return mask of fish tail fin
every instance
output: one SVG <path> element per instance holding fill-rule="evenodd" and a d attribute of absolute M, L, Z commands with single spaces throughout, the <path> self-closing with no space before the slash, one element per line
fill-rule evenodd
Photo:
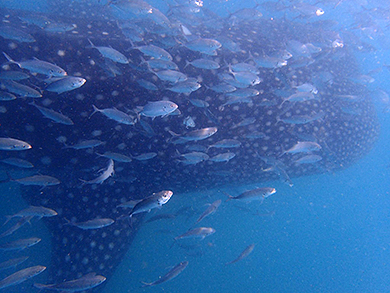
<path fill-rule="evenodd" d="M 167 131 L 174 137 L 176 137 L 180 136 L 180 135 L 170 130 Z"/>
<path fill-rule="evenodd" d="M 279 158 L 286 154 L 287 152 L 283 146 L 284 145 L 281 145 L 282 151 L 282 152 L 279 156 L 278 154 L 278 158 Z"/>
<path fill-rule="evenodd" d="M 82 182 L 82 186 L 83 186 L 88 183 L 87 180 L 82 180 L 84 179 L 79 178 L 79 182 L 80 180 Z"/>
<path fill-rule="evenodd" d="M 235 197 L 223 191 L 224 194 L 228 196 L 228 199 L 224 202 L 226 202 L 231 200 Z"/>
<path fill-rule="evenodd" d="M 141 281 L 141 282 L 143 285 L 142 284 L 141 288 L 148 287 L 153 285 L 153 283 L 149 283 Z"/>
<path fill-rule="evenodd" d="M 135 68 L 138 69 L 141 65 L 146 63 L 149 68 L 149 65 L 145 59 L 141 56 L 140 55 L 141 63 L 139 63 L 139 65 Z"/>
<path fill-rule="evenodd" d="M 186 64 L 184 67 L 184 69 L 190 65 L 192 63 L 187 60 L 185 60 Z"/>
<path fill-rule="evenodd" d="M 4 216 L 6 217 L 6 221 L 4 222 L 3 226 L 7 224 L 12 218 L 12 217 L 13 216 L 9 215 Z"/>
<path fill-rule="evenodd" d="M 72 146 L 67 144 L 68 143 L 64 142 L 63 141 L 64 147 L 61 148 L 63 149 L 67 149 L 72 148 Z"/>
<path fill-rule="evenodd" d="M 129 39 L 128 40 L 130 43 L 131 48 L 134 49 L 134 47 L 135 47 L 133 42 Z"/>
<path fill-rule="evenodd" d="M 16 65 L 20 66 L 18 62 L 14 61 L 9 55 L 4 52 L 3 53 L 3 54 L 8 61 L 9 63 L 18 64 Z"/>
<path fill-rule="evenodd" d="M 89 119 L 96 113 L 102 111 L 94 105 L 92 105 L 94 111 L 90 114 Z"/>
<path fill-rule="evenodd" d="M 88 41 L 90 45 L 86 46 L 86 48 L 95 48 L 96 47 L 89 38 Z"/>
<path fill-rule="evenodd" d="M 28 103 L 29 105 L 36 106 L 35 100 L 33 98 L 32 102 Z"/>
<path fill-rule="evenodd" d="M 63 219 L 67 222 L 66 223 L 62 224 L 67 226 L 70 225 L 70 226 L 74 224 L 69 220 L 66 218 Z"/>

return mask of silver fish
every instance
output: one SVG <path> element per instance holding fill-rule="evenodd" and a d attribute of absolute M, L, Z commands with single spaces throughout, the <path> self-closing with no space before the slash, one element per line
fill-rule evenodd
<path fill-rule="evenodd" d="M 210 158 L 209 160 L 215 162 L 228 162 L 236 156 L 236 154 L 231 152 L 229 152 L 225 153 L 219 154 Z"/>
<path fill-rule="evenodd" d="M 76 150 L 84 149 L 93 148 L 101 145 L 105 143 L 103 141 L 92 139 L 94 140 L 84 140 L 79 142 L 79 143 L 72 145 L 65 145 L 64 149 L 65 148 L 69 148 L 78 149 Z"/>
<path fill-rule="evenodd" d="M 261 56 L 263 57 L 258 57 L 253 59 L 258 67 L 267 68 L 279 68 L 285 66 L 287 66 L 287 60 L 281 58 L 268 56 Z"/>
<path fill-rule="evenodd" d="M 30 257 L 28 256 L 24 256 L 22 257 L 21 257 L 10 259 L 1 263 L 0 264 L 0 270 L 4 270 L 13 267 L 15 267 L 20 264 L 27 260 Z"/>
<path fill-rule="evenodd" d="M 174 267 L 167 273 L 164 276 L 160 277 L 155 281 L 151 283 L 142 282 L 144 285 L 141 287 L 148 287 L 160 284 L 170 280 L 176 277 L 187 267 L 189 263 L 188 261 L 183 261 L 185 262 L 181 262 Z"/>
<path fill-rule="evenodd" d="M 189 98 L 190 103 L 196 107 L 201 108 L 205 108 L 209 107 L 209 103 L 208 103 L 205 101 L 204 100 L 191 98 L 190 100 Z"/>
<path fill-rule="evenodd" d="M 174 84 L 179 82 L 186 81 L 187 79 L 187 77 L 184 73 L 174 70 L 167 69 L 169 70 L 165 70 L 157 71 L 158 72 L 150 71 L 154 74 L 161 80 L 163 81 L 167 81 Z"/>
<path fill-rule="evenodd" d="M 257 67 L 251 64 L 245 63 L 236 63 L 231 65 L 232 70 L 233 70 L 236 72 L 250 72 L 256 74 L 256 75 L 260 73 L 260 72 L 257 68 Z"/>
<path fill-rule="evenodd" d="M 295 88 L 300 92 L 309 92 L 315 94 L 319 93 L 318 92 L 317 88 L 312 84 L 307 83 L 303 83 L 305 84 L 302 84 L 298 86 L 294 86 L 294 88 Z"/>
<path fill-rule="evenodd" d="M 209 146 L 208 149 L 213 148 L 237 148 L 241 146 L 241 142 L 235 139 L 224 139 L 222 140 L 217 142 L 212 145 Z"/>
<path fill-rule="evenodd" d="M 77 292 L 86 290 L 94 288 L 98 286 L 103 283 L 106 279 L 106 277 L 100 275 L 96 275 L 96 273 L 90 273 L 77 279 L 57 284 L 47 284 L 49 285 L 35 283 L 34 286 L 39 289 L 50 290 L 65 292 Z"/>
<path fill-rule="evenodd" d="M 129 217 L 131 218 L 134 214 L 136 214 L 144 212 L 148 212 L 152 209 L 160 207 L 165 204 L 169 201 L 173 194 L 173 192 L 168 190 L 169 191 L 163 191 L 153 194 L 153 195 L 146 198 L 139 202 L 135 205 L 130 213 Z"/>
<path fill-rule="evenodd" d="M 43 272 L 46 268 L 45 266 L 33 266 L 16 272 L 0 281 L 0 289 L 2 289 L 15 285 L 19 284 Z"/>
<path fill-rule="evenodd" d="M 167 116 L 176 110 L 178 107 L 176 104 L 170 101 L 157 101 L 155 102 L 148 102 L 142 109 L 139 113 L 139 114 L 147 117 L 151 117 L 153 119 L 160 116 L 163 117 Z"/>
<path fill-rule="evenodd" d="M 244 192 L 235 197 L 231 196 L 232 195 L 226 194 L 230 197 L 226 201 L 233 200 L 237 200 L 249 202 L 258 200 L 262 203 L 264 199 L 277 192 L 276 191 L 275 188 L 265 187 L 261 188 L 257 188 L 247 191 Z"/>
<path fill-rule="evenodd" d="M 29 75 L 21 71 L 14 71 L 10 70 L 8 71 L 4 71 L 0 72 L 0 79 L 7 80 L 12 80 L 17 81 L 24 80 L 30 77 Z"/>
<path fill-rule="evenodd" d="M 251 72 L 240 71 L 238 72 L 233 72 L 231 68 L 229 66 L 229 72 L 234 76 L 235 80 L 245 85 L 249 86 L 253 86 L 259 84 L 261 81 L 261 79 L 255 74 Z"/>
<path fill-rule="evenodd" d="M 37 244 L 42 240 L 39 238 L 33 237 L 31 238 L 23 239 L 19 239 L 11 242 L 5 243 L 0 245 L 0 250 L 5 251 L 18 250 L 22 250 Z"/>
<path fill-rule="evenodd" d="M 99 218 L 97 219 L 90 220 L 83 222 L 72 222 L 68 220 L 67 219 L 67 223 L 64 225 L 69 225 L 77 227 L 84 230 L 98 229 L 106 227 L 111 225 L 115 222 L 113 219 L 107 218 Z"/>
<path fill-rule="evenodd" d="M 10 157 L 2 160 L 0 161 L 2 162 L 9 165 L 22 168 L 33 168 L 34 166 L 33 164 L 28 161 L 23 159 Z"/>
<path fill-rule="evenodd" d="M 98 154 L 97 152 L 97 155 L 111 159 L 117 162 L 121 162 L 128 163 L 132 162 L 132 158 L 128 156 L 119 153 L 109 152 L 109 151 L 102 154 Z"/>
<path fill-rule="evenodd" d="M 131 200 L 123 203 L 117 206 L 117 207 L 128 208 L 134 208 L 134 206 L 138 203 L 142 201 L 142 199 L 138 200 Z"/>
<path fill-rule="evenodd" d="M 147 81 L 143 79 L 137 79 L 137 83 L 142 87 L 148 90 L 154 91 L 158 91 L 158 87 L 153 83 L 149 81 Z"/>
<path fill-rule="evenodd" d="M 142 46 L 134 47 L 132 48 L 140 51 L 144 54 L 148 56 L 153 57 L 157 59 L 161 59 L 167 61 L 172 61 L 173 58 L 172 57 L 167 51 L 157 46 L 153 45 L 145 45 L 147 46 Z"/>
<path fill-rule="evenodd" d="M 200 152 L 190 152 L 192 153 L 180 154 L 180 157 L 179 162 L 189 165 L 194 165 L 203 161 L 205 161 L 209 159 L 209 157 L 207 154 Z"/>
<path fill-rule="evenodd" d="M 180 239 L 189 238 L 201 238 L 202 241 L 206 236 L 209 236 L 215 233 L 216 232 L 214 228 L 208 227 L 197 227 L 199 228 L 195 228 L 191 229 L 183 234 L 178 236 L 174 238 L 175 241 Z"/>
<path fill-rule="evenodd" d="M 210 87 L 210 89 L 218 93 L 227 93 L 234 92 L 236 89 L 237 88 L 232 85 L 223 83 L 222 84 L 218 84 Z"/>
<path fill-rule="evenodd" d="M 155 69 L 168 70 L 168 69 L 173 70 L 177 70 L 179 69 L 177 65 L 174 62 L 165 60 L 163 59 L 152 59 L 147 61 L 143 60 L 143 63 L 147 63 L 147 65 L 151 68 Z"/>
<path fill-rule="evenodd" d="M 45 75 L 51 77 L 62 77 L 67 76 L 67 74 L 65 70 L 58 66 L 54 64 L 44 61 L 35 58 L 31 60 L 23 61 L 18 62 L 13 60 L 10 56 L 3 52 L 4 56 L 6 57 L 9 62 L 17 65 L 21 68 L 29 71 L 32 73 L 36 73 Z"/>
<path fill-rule="evenodd" d="M 157 153 L 154 152 L 151 152 L 147 153 L 141 154 L 137 156 L 132 156 L 132 158 L 137 160 L 140 161 L 144 161 L 149 160 L 157 156 Z"/>
<path fill-rule="evenodd" d="M 126 125 L 134 125 L 136 121 L 135 117 L 134 117 L 123 112 L 115 108 L 116 107 L 112 108 L 100 109 L 98 108 L 94 105 L 92 105 L 94 110 L 92 114 L 89 117 L 93 116 L 95 113 L 99 112 L 103 114 L 107 117 L 113 120 Z"/>
<path fill-rule="evenodd" d="M 189 94 L 199 89 L 201 86 L 198 82 L 197 80 L 192 80 L 188 79 L 188 80 L 176 83 L 176 84 L 171 87 L 167 88 L 169 90 L 178 93 Z"/>
<path fill-rule="evenodd" d="M 38 109 L 45 117 L 57 123 L 58 123 L 66 125 L 74 125 L 74 123 L 70 118 L 66 116 L 61 113 L 54 111 L 54 110 L 43 107 L 36 105 L 34 101 L 33 102 L 29 104 L 32 105 Z"/>
<path fill-rule="evenodd" d="M 32 216 L 28 216 L 26 217 L 22 217 L 20 220 L 7 230 L 0 234 L 0 238 L 2 238 L 8 236 L 12 234 L 19 229 L 24 225 L 27 223 L 30 223 L 31 225 L 30 220 L 34 217 Z"/>
<path fill-rule="evenodd" d="M 22 97 L 40 98 L 42 96 L 41 92 L 38 91 L 30 87 L 23 84 L 18 83 L 12 80 L 3 80 L 1 83 L 6 89 L 12 93 L 13 93 Z"/>
<path fill-rule="evenodd" d="M 73 90 L 79 88 L 85 84 L 86 80 L 86 79 L 78 77 L 68 76 L 66 77 L 65 77 L 55 81 L 47 86 L 46 89 L 47 91 L 54 92 L 59 94 Z"/>
<path fill-rule="evenodd" d="M 309 141 L 305 141 L 303 142 L 299 142 L 293 146 L 289 149 L 283 152 L 280 156 L 282 156 L 285 154 L 289 154 L 304 153 L 321 150 L 322 147 L 317 143 L 315 142 Z"/>
<path fill-rule="evenodd" d="M 206 217 L 216 212 L 216 211 L 220 205 L 222 201 L 220 199 L 215 201 L 211 204 L 209 206 L 201 215 L 197 220 L 195 224 L 197 224 L 201 221 Z"/>
<path fill-rule="evenodd" d="M 188 61 L 186 61 L 186 67 L 190 65 L 191 65 L 194 67 L 201 69 L 207 69 L 209 70 L 216 69 L 220 68 L 220 66 L 217 62 L 207 59 L 196 59 L 190 62 Z"/>
<path fill-rule="evenodd" d="M 247 247 L 246 247 L 244 251 L 242 251 L 240 255 L 235 259 L 225 264 L 228 265 L 229 265 L 237 262 L 247 257 L 253 250 L 255 246 L 255 244 L 252 244 Z"/>
<path fill-rule="evenodd" d="M 0 138 L 0 150 L 11 151 L 18 151 L 27 150 L 32 148 L 32 146 L 26 142 L 17 139 L 9 138 Z"/>
<path fill-rule="evenodd" d="M 42 29 L 47 25 L 49 24 L 51 20 L 45 16 L 40 15 L 28 14 L 29 15 L 18 16 L 19 19 L 25 23 L 29 25 L 33 25 L 37 26 Z"/>
<path fill-rule="evenodd" d="M 4 225 L 10 220 L 17 217 L 30 217 L 28 216 L 36 217 L 40 219 L 44 217 L 50 217 L 58 215 L 58 214 L 55 210 L 41 206 L 29 206 L 29 207 L 22 210 L 12 215 L 10 215 L 6 216 L 6 221 Z"/>
<path fill-rule="evenodd" d="M 88 40 L 90 44 L 89 48 L 92 48 L 97 49 L 102 56 L 116 62 L 123 64 L 127 64 L 130 62 L 129 61 L 126 56 L 123 55 L 123 54 L 116 50 L 111 47 L 97 46 L 94 45 L 91 40 L 88 39 Z"/>
<path fill-rule="evenodd" d="M 31 43 L 36 41 L 33 36 L 20 30 L 10 26 L 0 26 L 0 36 L 6 39 L 12 40 L 20 42 Z"/>
<path fill-rule="evenodd" d="M 63 33 L 74 30 L 76 28 L 75 25 L 71 24 L 64 23 L 60 22 L 55 22 L 51 21 L 51 22 L 47 24 L 44 28 L 45 31 L 51 33 Z"/>
<path fill-rule="evenodd" d="M 183 123 L 187 129 L 190 128 L 192 128 L 196 126 L 194 121 L 192 117 L 191 116 L 187 116 L 183 121 Z"/>
<path fill-rule="evenodd" d="M 21 178 L 19 179 L 11 179 L 11 181 L 16 182 L 23 185 L 32 186 L 41 186 L 43 187 L 57 185 L 61 183 L 57 178 L 51 176 L 45 175 L 33 175 L 33 176 Z"/>
<path fill-rule="evenodd" d="M 7 92 L 1 91 L 0 94 L 0 101 L 9 101 L 17 99 L 17 97 L 16 96 L 12 94 Z"/>
<path fill-rule="evenodd" d="M 185 44 L 184 46 L 189 49 L 193 51 L 195 51 L 209 55 L 213 55 L 212 56 L 216 55 L 216 50 L 222 47 L 221 43 L 216 40 L 212 39 L 203 38 L 199 38 Z"/>
<path fill-rule="evenodd" d="M 111 159 L 110 158 L 107 168 L 103 171 L 102 171 L 101 175 L 94 179 L 87 181 L 82 179 L 78 179 L 81 181 L 86 184 L 101 184 L 110 177 L 113 176 L 114 172 L 114 161 Z"/>
<path fill-rule="evenodd" d="M 227 93 L 226 96 L 231 97 L 240 97 L 245 98 L 258 96 L 261 93 L 257 90 L 252 88 L 242 88 L 230 93 Z"/>
<path fill-rule="evenodd" d="M 179 137 L 178 138 L 174 143 L 184 143 L 190 141 L 196 141 L 203 140 L 213 135 L 219 130 L 215 127 L 207 127 L 209 128 L 205 128 L 192 131 L 182 135 L 177 134 L 171 131 L 168 132 L 175 137 Z"/>

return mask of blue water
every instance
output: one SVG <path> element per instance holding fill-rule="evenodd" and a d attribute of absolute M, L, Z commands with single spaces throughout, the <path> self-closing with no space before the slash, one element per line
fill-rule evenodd
<path fill-rule="evenodd" d="M 372 101 L 376 109 L 380 126 L 379 137 L 371 151 L 346 169 L 292 178 L 294 186 L 290 187 L 279 180 L 252 182 L 245 184 L 238 180 L 242 170 L 233 170 L 238 179 L 209 187 L 183 188 L 188 182 L 181 182 L 180 189 L 165 206 L 145 214 L 142 224 L 135 223 L 135 238 L 122 258 L 105 283 L 91 292 L 119 293 L 126 292 L 368 292 L 390 292 L 389 278 L 390 264 L 389 230 L 390 210 L 389 191 L 390 155 L 388 151 L 390 132 L 389 101 L 377 99 L 373 94 Z M 103 194 L 96 202 L 101 203 L 90 213 L 101 217 L 99 208 L 114 199 L 139 198 L 148 190 L 148 194 L 172 186 L 154 186 L 147 179 L 142 187 L 142 178 L 137 180 L 137 186 L 129 183 L 124 189 L 117 188 L 114 180 L 91 186 L 80 186 L 79 177 L 91 179 L 98 169 L 106 167 L 106 160 L 97 163 L 93 151 L 66 152 L 60 144 L 52 144 L 65 131 L 57 124 L 51 124 L 26 104 L 22 99 L 1 104 L 9 114 L 0 119 L 0 136 L 27 136 L 32 144 L 51 144 L 36 150 L 33 156 L 23 154 L 19 157 L 35 162 L 36 168 L 32 171 L 2 166 L 2 180 L 7 181 L 6 171 L 11 171 L 14 179 L 36 174 L 60 175 L 65 187 L 26 188 L 11 182 L 0 183 L 1 199 L 0 216 L 12 215 L 29 205 L 28 198 L 37 203 L 42 198 L 57 205 L 52 207 L 61 210 L 60 201 L 64 195 L 78 190 L 83 197 L 75 206 L 75 218 L 87 219 L 84 214 L 96 195 Z M 137 89 L 124 98 L 111 94 L 116 90 L 120 91 L 129 86 L 126 77 L 118 76 L 114 80 L 104 79 L 102 89 L 97 78 L 101 73 L 90 74 L 92 58 L 82 42 L 76 49 L 69 32 L 47 36 L 30 45 L 20 45 L 12 57 L 18 60 L 32 58 L 31 51 L 54 54 L 39 57 L 50 62 L 58 57 L 59 49 L 75 53 L 74 61 L 68 54 L 62 60 L 73 73 L 82 74 L 88 80 L 85 86 L 61 97 L 50 93 L 45 96 L 49 101 L 62 104 L 57 110 L 66 113 L 83 109 L 74 116 L 75 124 L 86 127 L 65 132 L 69 142 L 91 138 L 92 131 L 106 129 L 102 136 L 114 151 L 122 138 L 130 139 L 132 149 L 161 152 L 157 156 L 168 161 L 172 156 L 155 146 L 153 140 L 140 136 L 132 136 L 128 130 L 95 115 L 92 125 L 85 122 L 91 110 L 82 103 L 107 102 L 104 106 L 126 106 L 126 102 L 139 105 L 146 103 L 148 95 Z M 335 1 L 330 4 L 316 3 L 325 10 L 322 20 L 338 20 L 334 30 L 342 34 L 353 30 L 357 39 L 377 48 L 370 52 L 353 52 L 362 74 L 368 74 L 376 80 L 364 86 L 370 92 L 389 89 L 389 71 L 384 65 L 389 65 L 390 33 L 388 29 L 390 14 L 374 23 L 375 32 L 359 29 L 359 15 L 368 10 L 373 16 L 376 8 L 390 9 L 389 4 L 375 1 L 369 4 L 343 1 L 334 9 Z M 2 292 L 40 292 L 32 283 L 53 283 L 53 272 L 48 273 L 53 263 L 54 239 L 58 235 L 70 238 L 63 226 L 54 226 L 50 219 L 42 219 L 25 226 L 1 242 L 40 235 L 42 243 L 17 253 L 0 252 L 0 262 L 16 256 L 27 255 L 31 257 L 17 269 L 40 264 L 47 266 L 48 270 L 33 279 L 3 290 Z M 216 233 L 201 240 L 186 240 L 175 242 L 173 238 L 189 230 L 207 205 L 219 199 L 223 201 L 217 212 L 205 218 L 198 226 L 213 227 Z M 226 193 L 236 195 L 250 189 L 272 185 L 278 192 L 265 199 L 261 205 L 256 202 L 249 204 L 227 201 Z M 203 6 L 224 17 L 242 8 L 254 8 L 256 1 L 205 1 Z M 158 180 L 171 174 L 160 174 L 147 163 L 132 161 L 132 168 L 127 174 L 124 165 L 118 164 L 115 176 L 143 174 L 150 175 L 151 168 Z M 143 282 L 153 282 L 178 263 L 189 260 L 189 266 L 175 279 L 153 287 L 141 288 Z M 21 13 L 19 3 L 0 1 L 3 23 L 12 24 L 14 13 Z M 264 19 L 282 19 L 286 13 L 287 19 L 303 23 L 316 20 L 296 18 L 297 14 L 290 11 L 271 12 L 259 7 Z M 24 1 L 23 10 L 50 14 L 51 4 L 41 1 Z M 236 258 L 249 244 L 256 244 L 253 252 L 241 261 L 230 265 L 225 264 Z M 15 42 L 0 38 L 1 51 L 14 50 Z M 164 1 L 147 1 L 166 14 L 169 8 Z M 89 272 L 77 271 L 78 267 L 61 280 L 67 281 Z M 170 218 L 146 223 L 149 218 L 163 214 L 174 215 Z M 114 37 L 112 42 L 126 54 L 135 56 Z M 99 41 L 95 28 L 91 28 L 92 33 L 80 37 L 83 41 L 91 35 Z M 166 125 L 153 123 L 156 132 L 164 132 Z M 0 272 L 1 279 L 16 271 L 12 268 Z M 94 5 L 104 7 L 105 1 L 89 1 Z M 109 252 L 102 249 L 95 254 L 100 257 Z M 39 36 L 39 29 L 31 28 L 31 34 Z M 68 270 L 72 264 L 67 264 L 56 270 Z M 14 113 L 22 120 L 14 121 L 10 113 Z M 182 165 L 184 174 L 193 167 Z M 134 71 L 133 81 L 142 74 Z M 110 39 L 102 34 L 102 44 Z M 3 152 L 0 157 L 5 159 L 9 153 Z M 86 233 L 83 241 L 87 242 L 90 234 Z M 286 0 L 285 7 L 294 4 Z M 121 214 L 115 213 L 112 217 L 117 219 Z M 196 109 L 189 113 L 197 116 Z M 181 52 L 176 48 L 169 52 Z M 74 1 L 76 6 L 83 1 Z"/>
<path fill-rule="evenodd" d="M 380 139 L 372 152 L 365 158 L 347 170 L 333 174 L 310 176 L 294 180 L 295 187 L 291 189 L 277 184 L 278 193 L 253 212 L 259 211 L 260 217 L 234 208 L 230 205 L 224 203 L 217 213 L 204 220 L 203 225 L 214 227 L 217 231 L 214 235 L 204 239 L 201 248 L 203 255 L 194 258 L 186 257 L 178 247 L 168 248 L 173 241 L 171 235 L 160 235 L 159 229 L 175 230 L 174 236 L 186 230 L 189 224 L 165 221 L 163 225 L 156 223 L 145 226 L 137 236 L 136 240 L 111 281 L 112 287 L 107 287 L 105 292 L 159 292 L 163 291 L 174 292 L 276 292 L 386 292 L 390 290 L 388 282 L 389 272 L 389 226 L 388 178 L 389 174 L 388 163 L 389 157 L 386 146 L 389 142 L 389 131 L 383 128 Z M 139 289 L 139 283 L 131 280 L 153 281 L 171 265 L 178 263 L 184 259 L 191 259 L 191 265 L 174 281 L 155 288 Z M 165 209 L 167 213 L 175 211 L 180 202 L 192 198 L 206 195 L 211 197 L 208 202 L 225 196 L 218 190 L 210 190 L 204 193 L 186 194 Z M 223 265 L 238 256 L 243 249 L 251 243 L 256 243 L 253 253 L 243 260 L 230 266 Z M 388 117 L 383 117 L 383 123 L 388 122 Z M 155 274 L 150 273 L 151 268 L 155 268 Z"/>

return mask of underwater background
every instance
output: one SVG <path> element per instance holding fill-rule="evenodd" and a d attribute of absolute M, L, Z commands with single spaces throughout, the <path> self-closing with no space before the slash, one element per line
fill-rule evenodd
<path fill-rule="evenodd" d="M 384 1 L 172 1 L 85 1 L 74 1 L 1 1 L 0 50 L 8 55 L 2 58 L 0 106 L 0 145 L 1 215 L 3 220 L 30 206 L 46 207 L 57 211 L 54 217 L 35 215 L 14 232 L 5 233 L 25 217 L 15 216 L 0 229 L 0 263 L 17 257 L 28 256 L 26 262 L 0 270 L 0 291 L 11 292 L 188 292 L 389 292 L 389 178 L 389 96 L 390 5 Z M 15 276 L 21 281 L 1 290 L 9 275 L 35 265 L 46 266 L 45 270 L 35 276 Z M 137 202 L 121 207 L 131 200 L 144 203 L 163 190 L 173 190 L 168 202 L 138 209 Z M 165 60 L 167 51 L 183 77 L 153 66 L 153 60 Z M 103 284 L 81 282 L 63 287 L 65 283 L 91 273 L 104 276 Z M 6 246 L 14 240 L 38 237 L 42 240 L 34 246 L 13 249 Z M 10 152 L 8 137 L 32 144 L 30 149 Z M 240 196 L 264 187 L 276 188 L 274 194 L 263 194 L 241 201 Z M 216 229 L 212 235 L 181 236 L 197 226 Z M 80 228 L 87 220 L 113 219 L 107 226 L 98 223 L 87 229 Z M 221 203 L 214 212 L 197 222 L 204 211 L 219 199 Z M 182 270 L 159 284 L 158 280 L 177 266 Z M 66 70 L 66 76 L 57 75 L 48 69 L 52 64 Z M 314 149 L 293 150 L 298 142 L 308 142 Z M 31 70 L 26 62 L 35 58 L 51 64 L 40 63 Z M 59 89 L 52 86 L 71 77 L 76 78 Z M 252 244 L 253 251 L 230 265 Z M 2 73 L 19 71 L 17 80 Z M 53 177 L 24 180 L 34 175 Z M 216 85 L 224 85 L 221 91 L 210 89 Z M 39 288 L 38 284 L 55 284 L 51 287 Z M 165 101 L 164 107 L 150 102 Z M 8 162 L 9 157 L 25 160 Z M 254 90 L 249 97 L 243 89 Z M 247 65 L 244 71 L 236 64 Z M 300 164 L 302 157 L 310 161 Z M 27 168 L 25 161 L 35 166 Z M 22 79 L 20 72 L 29 76 Z"/>

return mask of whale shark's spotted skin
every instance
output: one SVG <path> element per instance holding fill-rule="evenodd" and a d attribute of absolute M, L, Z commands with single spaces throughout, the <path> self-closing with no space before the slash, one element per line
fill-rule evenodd
<path fill-rule="evenodd" d="M 364 86 L 352 82 L 349 77 L 357 72 L 358 66 L 347 46 L 341 50 L 327 48 L 314 57 L 314 62 L 304 67 L 283 66 L 275 69 L 260 68 L 261 83 L 255 87 L 261 93 L 248 104 L 236 104 L 219 107 L 227 101 L 222 95 L 202 88 L 191 94 L 191 98 L 205 99 L 210 106 L 206 109 L 197 107 L 181 96 L 165 90 L 169 87 L 139 66 L 141 53 L 135 50 L 127 52 L 129 46 L 109 11 L 98 5 L 95 11 L 82 1 L 67 10 L 68 1 L 59 1 L 52 13 L 78 15 L 78 11 L 89 11 L 85 18 L 72 18 L 71 22 L 77 24 L 77 33 L 51 34 L 39 30 L 34 34 L 42 56 L 50 56 L 50 61 L 66 68 L 67 72 L 80 72 L 82 76 L 88 76 L 86 85 L 65 98 L 60 98 L 55 94 L 47 94 L 57 108 L 71 117 L 74 122 L 73 128 L 65 128 L 43 119 L 25 103 L 9 105 L 1 125 L 6 125 L 17 119 L 19 123 L 1 135 L 13 137 L 15 133 L 33 146 L 34 157 L 40 172 L 54 176 L 61 181 L 60 185 L 40 190 L 34 187 L 22 186 L 23 197 L 32 205 L 49 207 L 59 212 L 57 217 L 45 219 L 52 236 L 52 263 L 48 268 L 53 283 L 76 278 L 93 271 L 109 279 L 129 248 L 141 221 L 143 214 L 134 216 L 131 223 L 126 220 L 119 220 L 106 228 L 85 231 L 65 224 L 65 218 L 76 223 L 97 218 L 117 219 L 127 213 L 117 205 L 132 199 L 142 199 L 156 192 L 169 189 L 177 193 L 223 186 L 228 183 L 243 184 L 279 179 L 277 172 L 264 172 L 271 165 L 263 160 L 278 160 L 284 171 L 293 181 L 295 177 L 338 170 L 349 166 L 368 153 L 377 139 L 379 128 L 375 111 Z M 196 28 L 203 38 L 226 37 L 240 45 L 240 51 L 234 53 L 223 47 L 217 53 L 228 62 L 245 62 L 249 52 L 266 55 L 285 49 L 287 41 L 293 38 L 304 43 L 328 44 L 328 28 L 285 20 L 260 20 L 249 23 L 241 21 L 232 26 L 222 22 L 220 27 L 210 28 L 201 24 Z M 178 105 L 183 115 L 152 119 L 141 117 L 153 130 L 147 134 L 141 126 L 118 125 L 115 121 L 103 119 L 97 115 L 88 119 L 93 104 L 99 101 L 98 108 L 136 109 L 150 101 L 160 100 L 163 95 Z M 231 150 L 236 156 L 226 163 L 207 161 L 194 165 L 184 165 L 177 162 L 177 150 L 184 155 L 190 147 L 205 149 L 222 139 L 236 139 L 242 144 Z M 84 47 L 92 35 L 94 43 L 109 45 L 126 54 L 130 61 L 130 66 L 119 68 L 124 72 L 116 78 L 107 78 L 99 68 L 91 64 L 90 58 L 102 58 Z M 141 154 L 145 152 L 157 152 L 157 157 L 145 162 L 135 160 L 127 164 L 115 163 L 116 174 L 102 184 L 85 186 L 78 180 L 89 176 L 93 179 L 97 170 L 105 167 L 106 161 L 95 154 L 109 151 L 132 155 Z M 298 85 L 321 79 L 322 73 L 331 73 L 332 81 L 318 81 L 319 99 L 293 103 L 286 102 L 277 92 L 283 90 L 291 79 Z M 185 58 L 191 61 L 201 56 L 182 47 L 170 51 L 182 72 L 192 77 L 202 76 L 204 83 L 210 86 L 220 83 L 216 72 L 186 66 Z M 196 122 L 197 128 L 217 127 L 218 131 L 213 136 L 201 141 L 176 144 L 167 130 L 184 135 L 188 132 L 182 122 L 189 114 Z M 289 154 L 281 155 L 299 141 L 317 141 L 323 147 L 316 153 L 323 158 L 314 164 L 296 164 L 297 156 Z M 102 133 L 97 138 L 106 143 L 91 151 L 64 149 L 58 141 L 60 136 L 66 137 L 69 143 L 84 139 L 93 139 L 93 133 Z M 304 124 L 289 124 L 278 121 L 279 116 L 313 115 L 321 112 L 325 114 L 323 118 Z M 158 84 L 160 91 L 157 95 L 139 87 L 136 80 L 141 78 L 151 80 Z M 11 54 L 15 60 L 32 58 L 29 50 L 22 45 Z M 339 95 L 355 95 L 363 97 L 354 103 L 341 101 Z M 56 45 L 55 50 L 66 50 L 66 55 L 60 58 L 50 46 L 39 46 L 48 42 Z M 161 44 L 161 38 L 151 33 L 146 38 L 157 45 Z M 221 152 L 218 148 L 210 148 L 207 153 L 211 158 Z M 250 122 L 244 126 L 237 126 L 245 119 Z M 12 22 L 17 18 L 10 13 Z M 257 138 L 249 135 L 261 133 Z M 263 99 L 269 103 L 260 104 Z"/>

